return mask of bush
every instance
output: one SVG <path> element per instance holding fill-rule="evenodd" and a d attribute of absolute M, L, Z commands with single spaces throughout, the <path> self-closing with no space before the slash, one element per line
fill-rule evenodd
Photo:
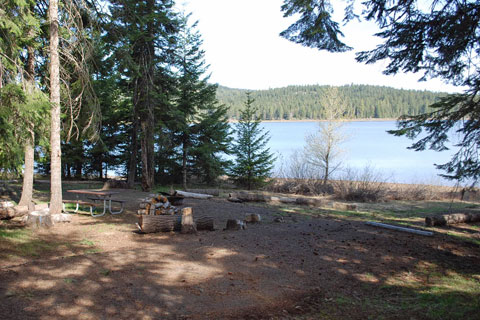
<path fill-rule="evenodd" d="M 382 181 L 382 176 L 370 166 L 366 166 L 363 170 L 359 171 L 347 168 L 342 176 L 334 182 L 335 196 L 337 199 L 349 201 L 366 202 L 371 202 L 386 201 L 389 190 L 388 184 Z"/>

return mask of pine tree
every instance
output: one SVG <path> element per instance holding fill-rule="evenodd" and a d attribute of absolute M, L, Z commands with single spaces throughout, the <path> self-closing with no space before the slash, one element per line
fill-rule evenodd
<path fill-rule="evenodd" d="M 270 175 L 272 171 L 275 158 L 270 152 L 269 148 L 266 147 L 270 139 L 269 134 L 260 127 L 260 121 L 257 115 L 257 108 L 253 107 L 254 100 L 249 92 L 247 92 L 247 99 L 245 103 L 245 109 L 241 111 L 239 122 L 235 125 L 236 141 L 233 147 L 233 152 L 235 159 L 230 175 L 238 184 L 245 187 L 249 190 L 255 187 L 265 184 L 266 180 Z"/>
<path fill-rule="evenodd" d="M 217 86 L 208 83 L 209 75 L 205 76 L 207 69 L 204 58 L 204 52 L 201 48 L 202 42 L 200 34 L 195 29 L 197 24 L 189 25 L 189 15 L 180 18 L 180 32 L 178 36 L 178 46 L 176 52 L 178 75 L 177 97 L 175 107 L 171 112 L 173 118 L 169 127 L 174 133 L 176 145 L 180 146 L 181 151 L 179 157 L 181 165 L 183 187 L 187 188 L 188 176 L 193 173 L 206 182 L 211 183 L 220 175 L 224 173 L 228 162 L 222 159 L 221 153 L 228 153 L 229 136 L 227 119 L 225 115 L 227 110 L 224 106 L 219 105 L 216 99 Z"/>

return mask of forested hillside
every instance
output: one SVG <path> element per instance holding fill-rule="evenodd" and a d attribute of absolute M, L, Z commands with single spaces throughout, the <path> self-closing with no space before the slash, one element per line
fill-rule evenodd
<path fill-rule="evenodd" d="M 364 118 L 396 118 L 404 114 L 415 115 L 427 111 L 429 106 L 444 94 L 426 91 L 408 90 L 403 90 L 386 87 L 366 85 L 346 85 L 338 88 L 346 104 L 348 113 L 345 117 L 357 119 Z M 310 85 L 308 86 L 291 86 L 273 89 L 252 91 L 251 95 L 255 100 L 255 104 L 259 109 L 260 115 L 263 120 L 317 119 L 323 119 L 322 97 L 324 90 L 329 86 Z M 229 107 L 228 116 L 233 119 L 238 119 L 239 111 L 243 108 L 247 90 L 229 88 L 220 86 L 217 90 L 217 97 L 219 101 Z"/>

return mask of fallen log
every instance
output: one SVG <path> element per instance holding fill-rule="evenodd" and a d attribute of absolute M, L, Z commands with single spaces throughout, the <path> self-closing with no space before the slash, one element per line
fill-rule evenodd
<path fill-rule="evenodd" d="M 169 216 L 165 215 L 139 215 L 138 218 L 139 218 L 138 227 L 142 233 L 168 232 L 175 231 L 180 231 L 182 227 L 182 217 L 178 215 Z"/>
<path fill-rule="evenodd" d="M 26 215 L 28 212 L 28 206 L 17 206 L 13 207 L 9 206 L 10 207 L 6 207 L 0 208 L 0 219 L 3 220 L 8 220 L 16 217 L 20 217 Z"/>
<path fill-rule="evenodd" d="M 324 203 L 319 199 L 308 198 L 302 197 L 295 198 L 291 197 L 273 196 L 260 193 L 238 192 L 236 193 L 230 193 L 227 200 L 231 202 L 268 202 L 277 203 L 296 204 L 307 205 L 320 206 Z"/>
<path fill-rule="evenodd" d="M 187 192 L 194 193 L 205 194 L 215 196 L 219 196 L 220 193 L 219 189 L 188 189 L 184 190 Z"/>
<path fill-rule="evenodd" d="M 429 236 L 433 236 L 433 232 L 426 231 L 409 228 L 397 226 L 386 224 L 375 222 L 369 221 L 365 223 L 372 226 L 379 227 L 380 227 L 393 230 L 411 233 L 420 235 Z"/>
<path fill-rule="evenodd" d="M 426 226 L 442 226 L 463 223 L 480 222 L 480 213 L 455 213 L 453 214 L 447 214 L 443 215 L 431 216 L 425 218 L 425 222 Z"/>
<path fill-rule="evenodd" d="M 213 231 L 215 230 L 214 221 L 213 217 L 207 216 L 202 216 L 204 217 L 200 217 L 195 221 L 197 230 L 200 231 L 202 230 Z"/>
<path fill-rule="evenodd" d="M 270 201 L 271 197 L 270 196 L 258 193 L 257 193 L 237 192 L 239 193 L 230 193 L 229 195 L 229 199 L 237 199 L 241 201 L 258 202 L 266 202 Z"/>
<path fill-rule="evenodd" d="M 208 199 L 213 197 L 213 196 L 208 194 L 194 193 L 182 191 L 175 190 L 175 195 L 180 196 L 182 196 L 186 198 L 203 199 Z"/>
<path fill-rule="evenodd" d="M 302 205 L 306 205 L 310 206 L 319 207 L 325 205 L 325 203 L 322 199 L 310 198 L 302 197 L 298 197 L 300 198 L 296 198 L 296 204 Z"/>

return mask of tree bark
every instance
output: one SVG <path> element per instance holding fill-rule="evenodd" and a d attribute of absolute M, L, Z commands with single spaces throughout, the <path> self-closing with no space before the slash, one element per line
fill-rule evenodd
<path fill-rule="evenodd" d="M 29 212 L 29 210 L 28 206 L 18 206 L 12 207 L 14 206 L 10 207 L 0 207 L 0 220 L 8 220 L 17 217 L 23 216 Z"/>
<path fill-rule="evenodd" d="M 61 213 L 62 209 L 62 180 L 61 173 L 62 169 L 61 162 L 61 139 L 60 135 L 61 131 L 60 126 L 61 121 L 60 116 L 60 82 L 59 69 L 60 65 L 58 48 L 59 38 L 58 5 L 58 0 L 50 0 L 48 14 L 49 14 L 50 36 L 50 91 L 51 113 L 51 134 L 50 138 L 51 156 L 51 184 L 50 207 L 50 213 L 55 214 Z"/>
<path fill-rule="evenodd" d="M 188 148 L 186 140 L 187 139 L 186 136 L 183 140 L 182 157 L 182 185 L 183 189 L 187 189 L 187 164 Z"/>
<path fill-rule="evenodd" d="M 210 231 L 214 231 L 215 229 L 214 220 L 212 217 L 208 216 L 202 216 L 204 217 L 200 217 L 195 221 L 196 225 L 197 231 L 205 230 Z"/>
<path fill-rule="evenodd" d="M 19 205 L 22 206 L 28 206 L 29 209 L 32 210 L 34 205 L 32 200 L 33 198 L 33 190 L 34 168 L 34 131 L 29 129 L 30 136 L 27 138 L 24 149 L 25 156 L 24 163 L 25 166 L 23 178 L 21 200 L 20 198 Z"/>
<path fill-rule="evenodd" d="M 138 226 L 141 232 L 145 233 L 164 232 L 178 231 L 181 230 L 181 222 L 182 218 L 178 215 L 168 216 L 170 215 L 141 215 L 137 217 L 139 218 Z"/>
<path fill-rule="evenodd" d="M 454 213 L 456 214 L 451 214 L 432 216 L 425 218 L 425 222 L 426 226 L 442 226 L 456 224 L 461 223 L 480 222 L 480 213 Z"/>
<path fill-rule="evenodd" d="M 137 160 L 138 142 L 137 138 L 138 130 L 138 118 L 135 110 L 134 112 L 133 127 L 133 131 L 131 135 L 131 150 L 129 166 L 128 173 L 127 182 L 129 190 L 134 188 L 134 186 L 136 176 Z"/>
<path fill-rule="evenodd" d="M 35 142 L 34 123 L 31 122 L 27 123 L 29 134 L 29 136 L 26 140 L 24 150 L 25 156 L 24 163 L 25 167 L 24 171 L 22 189 L 22 194 L 19 203 L 20 206 L 28 206 L 29 210 L 33 210 L 34 205 L 33 200 L 34 161 L 34 148 Z M 26 78 L 27 78 L 26 85 L 26 89 L 29 94 L 33 94 L 35 83 L 35 49 L 31 46 L 27 47 Z M 33 37 L 33 31 L 31 28 L 28 35 L 29 37 Z"/>

